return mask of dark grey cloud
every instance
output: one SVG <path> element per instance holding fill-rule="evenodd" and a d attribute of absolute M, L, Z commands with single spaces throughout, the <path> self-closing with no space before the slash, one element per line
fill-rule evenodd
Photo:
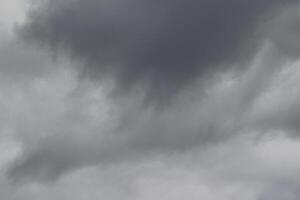
<path fill-rule="evenodd" d="M 39 125 L 33 125 L 36 129 L 32 130 L 30 121 L 22 120 L 19 131 L 21 135 L 29 131 L 33 131 L 32 136 L 27 140 L 23 155 L 15 162 L 10 171 L 10 177 L 17 180 L 53 181 L 72 171 L 86 166 L 101 165 L 107 165 L 111 166 L 122 163 L 141 162 L 151 158 L 163 157 L 175 153 L 179 155 L 185 152 L 192 151 L 196 148 L 204 149 L 208 147 L 230 139 L 242 133 L 244 128 L 249 126 L 249 115 L 255 101 L 268 87 L 270 80 L 282 65 L 281 58 L 272 47 L 266 47 L 257 57 L 243 76 L 235 80 L 229 77 L 219 81 L 207 88 L 208 91 L 204 98 L 199 98 L 204 95 L 195 88 L 183 92 L 179 97 L 178 101 L 171 105 L 167 109 L 160 112 L 151 107 L 145 109 L 139 95 L 126 97 L 117 101 L 105 101 L 104 105 L 114 109 L 107 114 L 110 116 L 108 121 L 99 120 L 94 124 L 89 124 L 96 119 L 86 117 L 86 112 L 95 112 L 102 116 L 103 110 L 88 110 L 92 104 L 101 104 L 101 98 L 97 98 L 91 103 L 88 97 L 96 91 L 95 86 L 83 87 L 76 96 L 68 96 L 57 101 L 58 110 L 63 109 L 61 103 L 71 105 L 64 113 L 56 114 L 56 105 L 46 104 L 50 109 L 45 108 L 48 113 L 45 120 L 40 123 L 39 114 L 33 117 Z M 47 137 L 36 139 L 35 136 L 41 132 L 46 133 Z M 233 85 L 226 87 L 227 81 L 233 81 Z M 253 124 L 248 128 L 253 130 Z M 33 98 L 38 94 L 32 93 Z"/>
<path fill-rule="evenodd" d="M 296 200 L 298 199 L 300 195 L 299 190 L 299 184 L 295 183 L 291 183 L 285 182 L 286 183 L 282 183 L 269 188 L 264 191 L 259 198 L 259 200 L 268 200 L 272 199 L 276 200 L 285 199 Z"/>
<path fill-rule="evenodd" d="M 94 0 L 52 0 L 33 9 L 25 26 L 21 27 L 22 38 L 9 31 L 5 35 L 0 28 L 0 179 L 0 197 L 5 200 L 92 199 L 173 199 L 242 200 L 299 199 L 300 163 L 297 158 L 300 152 L 299 131 L 299 112 L 300 84 L 298 29 L 298 6 L 286 8 L 291 1 L 268 0 L 264 1 L 248 0 L 209 1 L 175 0 L 171 1 L 125 0 L 100 1 Z M 155 106 L 144 106 L 144 94 L 150 100 L 161 100 L 176 94 L 171 104 L 158 112 Z M 128 93 L 117 98 L 109 98 L 114 83 L 102 81 L 100 85 L 96 80 L 116 80 L 119 91 Z M 26 38 L 52 49 L 58 56 L 51 57 L 51 53 L 22 42 Z M 66 53 L 74 57 L 73 62 L 65 58 Z M 21 0 L 2 0 L 8 4 Z M 136 93 L 126 89 L 143 89 Z M 88 78 L 81 77 L 85 72 Z"/>
<path fill-rule="evenodd" d="M 32 11 L 29 22 L 23 28 L 24 36 L 55 49 L 62 49 L 78 59 L 85 62 L 84 72 L 95 78 L 112 79 L 117 82 L 118 91 L 125 91 L 140 82 L 146 88 L 148 97 L 160 100 L 175 94 L 181 89 L 190 84 L 198 78 L 203 79 L 210 77 L 217 70 L 225 70 L 238 61 L 244 61 L 250 58 L 259 45 L 260 32 L 258 27 L 271 18 L 272 14 L 292 1 L 268 0 L 232 0 L 228 1 L 216 0 L 166 0 L 160 1 L 154 0 L 125 0 L 102 1 L 90 0 L 86 1 L 80 0 L 59 1 L 55 0 L 42 4 Z"/>
<path fill-rule="evenodd" d="M 295 6 L 290 8 L 284 12 L 280 15 L 276 17 L 277 19 L 273 21 L 272 26 L 269 30 L 267 30 L 269 37 L 274 43 L 277 47 L 277 48 L 281 50 L 281 53 L 286 55 L 290 57 L 292 59 L 297 59 L 299 56 L 300 49 L 299 48 L 299 44 L 300 24 L 299 7 Z"/>
<path fill-rule="evenodd" d="M 12 79 L 16 79 L 16 81 L 24 81 L 29 78 L 39 77 L 49 73 L 49 69 L 53 70 L 55 67 L 55 65 L 50 66 L 52 61 L 52 57 L 49 57 L 47 53 L 31 45 L 26 44 L 21 40 L 15 36 L 10 37 L 2 37 L 0 43 L 0 69 L 1 75 L 0 75 L 2 83 L 8 82 Z"/>

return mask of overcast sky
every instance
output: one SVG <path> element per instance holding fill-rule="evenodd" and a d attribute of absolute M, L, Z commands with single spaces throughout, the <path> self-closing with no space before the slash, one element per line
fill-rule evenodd
<path fill-rule="evenodd" d="M 0 200 L 183 200 L 300 200 L 300 5 L 296 0 L 64 0 L 0 0 Z"/>

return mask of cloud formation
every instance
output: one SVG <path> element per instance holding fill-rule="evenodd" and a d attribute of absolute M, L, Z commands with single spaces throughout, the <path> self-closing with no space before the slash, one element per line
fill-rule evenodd
<path fill-rule="evenodd" d="M 300 19 L 297 1 L 266 0 L 262 1 L 231 0 L 227 1 L 157 0 L 102 0 L 28 1 L 32 7 L 25 18 L 25 1 L 19 4 L 17 0 L 2 0 L 0 6 L 7 11 L 0 14 L 0 71 L 0 198 L 6 200 L 44 200 L 57 199 L 92 200 L 96 199 L 119 200 L 192 199 L 223 200 L 264 200 L 299 199 L 300 164 L 297 158 L 300 152 L 299 131 L 300 66 L 299 55 L 298 26 Z M 166 106 L 160 103 L 166 100 L 171 102 Z M 157 107 L 154 102 L 158 102 L 163 107 Z M 110 95 L 119 92 L 126 95 Z M 145 106 L 145 100 L 152 103 Z"/>
<path fill-rule="evenodd" d="M 131 88 L 137 84 L 142 84 L 147 93 L 147 98 L 158 100 L 163 100 L 177 93 L 197 79 L 209 79 L 216 70 L 225 70 L 232 67 L 236 62 L 240 62 L 238 68 L 242 68 L 244 62 L 250 59 L 262 40 L 260 31 L 260 27 L 276 13 L 293 1 L 265 0 L 232 0 L 228 1 L 212 0 L 203 0 L 199 1 L 189 0 L 178 0 L 174 1 L 168 0 L 159 1 L 145 0 L 126 0 L 100 1 L 90 0 L 86 1 L 76 0 L 59 1 L 55 0 L 43 3 L 31 12 L 29 21 L 23 30 L 24 35 L 42 44 L 55 49 L 62 49 L 76 58 L 85 62 L 84 72 L 93 77 L 105 79 L 114 79 L 117 83 L 118 92 Z"/>
<path fill-rule="evenodd" d="M 292 135 L 290 123 L 298 119 L 283 114 L 292 113 L 284 102 L 273 101 L 275 107 L 270 103 L 265 90 L 272 94 L 274 85 L 279 84 L 284 87 L 283 83 L 277 82 L 276 75 L 283 79 L 286 74 L 282 70 L 283 65 L 296 71 L 298 64 L 288 67 L 285 60 L 271 46 L 266 45 L 264 49 L 258 54 L 247 71 L 241 77 L 235 78 L 233 74 L 222 75 L 225 76 L 208 89 L 204 99 L 202 98 L 203 94 L 196 89 L 192 89 L 193 95 L 187 91 L 180 96 L 177 102 L 164 111 L 157 112 L 154 107 L 144 108 L 141 99 L 137 96 L 131 96 L 121 100 L 113 102 L 106 98 L 102 89 L 89 84 L 85 87 L 77 89 L 78 80 L 74 78 L 69 79 L 64 76 L 55 78 L 56 85 L 49 81 L 42 89 L 34 89 L 26 93 L 24 99 L 31 99 L 26 107 L 32 108 L 28 114 L 34 114 L 29 119 L 35 118 L 34 124 L 40 125 L 33 125 L 32 121 L 22 120 L 22 125 L 19 130 L 22 135 L 28 131 L 32 131 L 29 141 L 39 141 L 32 144 L 28 144 L 21 157 L 10 170 L 10 175 L 16 180 L 34 180 L 50 182 L 57 179 L 63 174 L 83 167 L 101 164 L 110 166 L 123 163 L 142 162 L 148 159 L 167 156 L 174 153 L 178 154 L 198 148 L 203 149 L 231 139 L 241 135 L 246 135 L 256 131 L 258 135 L 265 132 L 274 131 L 284 131 Z M 43 99 L 48 96 L 54 96 L 55 101 L 45 102 L 39 108 L 34 99 Z M 39 112 L 44 109 L 48 114 L 41 118 Z M 36 138 L 40 131 L 44 133 L 45 137 Z M 298 95 L 290 101 L 297 104 Z M 59 90 L 63 92 L 59 96 L 55 95 Z M 296 80 L 291 80 L 295 84 L 299 84 Z M 276 108 L 282 109 L 278 114 Z M 32 98 L 25 97 L 29 94 Z M 294 110 L 296 117 L 298 112 Z M 77 94 L 75 99 L 73 93 Z"/>

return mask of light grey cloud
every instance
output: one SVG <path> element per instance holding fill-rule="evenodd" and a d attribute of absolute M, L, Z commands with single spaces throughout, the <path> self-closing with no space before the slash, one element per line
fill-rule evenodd
<path fill-rule="evenodd" d="M 222 200 L 241 199 L 246 200 L 267 199 L 274 197 L 276 200 L 285 197 L 297 198 L 298 193 L 296 189 L 300 179 L 295 175 L 299 173 L 300 165 L 296 158 L 299 151 L 299 141 L 279 136 L 274 136 L 270 133 L 271 137 L 258 141 L 253 140 L 252 136 L 243 136 L 229 140 L 220 144 L 211 146 L 205 150 L 197 149 L 180 154 L 170 154 L 169 157 L 163 160 L 159 159 L 149 159 L 143 162 L 122 164 L 107 168 L 99 166 L 93 167 L 86 167 L 69 174 L 62 179 L 58 180 L 55 184 L 45 185 L 36 184 L 31 182 L 24 185 L 18 190 L 18 196 L 15 195 L 15 199 L 20 199 L 24 198 L 33 199 L 62 199 L 71 198 L 80 200 L 85 198 L 96 199 L 103 196 L 109 199 L 156 199 L 161 196 L 167 199 L 179 199 L 182 197 L 187 196 L 193 199 L 205 198 L 213 200 Z"/>

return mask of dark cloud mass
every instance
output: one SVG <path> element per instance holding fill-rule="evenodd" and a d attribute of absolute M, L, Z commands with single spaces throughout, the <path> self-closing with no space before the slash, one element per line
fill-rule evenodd
<path fill-rule="evenodd" d="M 194 81 L 198 78 L 203 79 L 209 78 L 214 71 L 226 69 L 238 61 L 244 61 L 252 55 L 252 50 L 256 49 L 259 42 L 259 26 L 270 17 L 273 11 L 277 11 L 291 1 L 271 0 L 199 0 L 118 0 L 107 1 L 103 0 L 69 0 L 63 1 L 53 0 L 42 4 L 32 11 L 29 22 L 23 28 L 24 35 L 42 44 L 55 49 L 62 48 L 76 58 L 85 62 L 84 72 L 95 78 L 113 78 L 117 83 L 120 92 L 130 88 L 138 83 L 146 87 L 148 97 L 160 100 L 175 94 L 181 89 Z"/>
<path fill-rule="evenodd" d="M 300 39 L 300 5 L 297 0 L 0 0 L 0 199 L 7 200 L 99 200 L 159 200 L 199 200 L 293 200 L 300 199 L 300 162 L 298 158 L 300 154 L 300 102 Z"/>

